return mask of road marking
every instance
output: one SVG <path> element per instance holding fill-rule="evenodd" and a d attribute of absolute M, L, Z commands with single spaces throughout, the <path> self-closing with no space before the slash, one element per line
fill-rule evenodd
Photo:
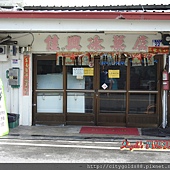
<path fill-rule="evenodd" d="M 93 146 L 77 145 L 60 145 L 44 144 L 40 144 L 24 143 L 20 143 L 4 142 L 0 142 L 1 145 L 6 145 L 21 146 L 25 146 L 40 147 L 54 147 L 69 148 L 78 148 L 93 149 L 103 149 L 108 150 L 112 149 L 113 150 L 120 150 L 120 147 L 107 147 L 97 146 Z"/>
<path fill-rule="evenodd" d="M 45 144 L 25 143 L 19 143 L 5 142 L 1 142 L 0 140 L 0 145 L 6 145 L 21 146 L 25 146 L 40 147 L 48 147 L 63 148 L 75 148 L 90 149 L 94 149 L 109 150 L 120 150 L 120 147 L 114 146 L 110 147 L 102 146 L 93 146 L 77 145 L 63 145 Z M 160 151 L 165 152 L 163 151 L 169 152 L 170 150 L 170 149 L 159 150 L 158 148 L 158 150 L 150 149 L 143 148 L 140 150 L 141 149 L 137 150 L 133 150 L 136 151 L 141 151 L 154 152 L 158 152 Z M 127 151 L 125 148 L 124 152 L 125 150 Z M 121 150 L 122 151 L 123 153 L 123 150 Z"/>
<path fill-rule="evenodd" d="M 120 142 L 116 141 L 108 141 L 110 142 L 106 141 L 81 141 L 67 140 L 54 140 L 53 142 L 67 143 L 71 143 L 75 144 L 73 143 L 85 144 L 83 143 L 88 144 L 120 144 L 121 146 L 122 140 L 121 142 L 119 141 Z M 24 140 L 26 139 L 22 140 L 18 139 L 13 139 L 13 141 L 21 142 L 25 141 L 30 142 L 42 142 L 42 140 Z M 3 139 L 2 137 L 1 141 L 5 141 L 8 142 L 11 140 L 7 139 Z M 44 140 L 47 142 L 51 142 L 51 140 Z"/>

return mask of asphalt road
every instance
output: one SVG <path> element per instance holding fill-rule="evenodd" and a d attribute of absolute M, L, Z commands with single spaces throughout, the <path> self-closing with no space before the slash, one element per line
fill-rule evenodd
<path fill-rule="evenodd" d="M 108 142 L 106 141 L 90 141 L 54 140 L 34 140 L 12 139 L 0 139 L 0 163 L 89 163 L 147 163 L 169 163 L 170 149 L 164 150 L 165 151 L 160 150 L 156 151 L 152 150 L 135 150 L 132 152 L 128 150 L 120 150 L 120 146 L 123 145 L 121 141 Z"/>

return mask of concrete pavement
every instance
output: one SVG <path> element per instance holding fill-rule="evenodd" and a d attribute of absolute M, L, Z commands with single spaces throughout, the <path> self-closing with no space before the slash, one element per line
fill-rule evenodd
<path fill-rule="evenodd" d="M 54 139 L 71 140 L 96 140 L 113 141 L 126 139 L 131 140 L 136 140 L 161 139 L 159 140 L 165 139 L 169 140 L 170 138 L 170 136 L 166 135 L 162 136 L 150 136 L 148 135 L 146 136 L 141 133 L 141 128 L 138 128 L 139 134 L 141 135 L 136 136 L 132 135 L 123 135 L 103 134 L 81 134 L 79 133 L 82 126 L 79 126 L 67 125 L 65 126 L 19 126 L 14 128 L 10 128 L 9 134 L 5 136 L 1 137 L 4 138 L 11 139 L 15 138 L 24 139 L 41 139 L 45 140 L 47 139 L 51 139 L 56 140 Z"/>

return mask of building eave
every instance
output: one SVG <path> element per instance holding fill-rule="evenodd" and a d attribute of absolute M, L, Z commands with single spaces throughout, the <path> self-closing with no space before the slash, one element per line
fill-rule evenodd
<path fill-rule="evenodd" d="M 170 20 L 170 12 L 91 12 L 56 12 L 51 11 L 45 12 L 25 11 L 1 11 L 0 14 L 0 18 L 20 18 L 31 19 L 29 18 L 36 19 L 46 19 L 44 18 L 53 19 L 112 19 L 139 20 Z"/>

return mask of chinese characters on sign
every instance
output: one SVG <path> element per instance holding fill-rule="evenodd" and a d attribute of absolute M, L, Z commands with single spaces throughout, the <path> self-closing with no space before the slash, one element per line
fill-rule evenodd
<path fill-rule="evenodd" d="M 94 36 L 94 38 L 90 38 L 87 40 L 91 43 L 88 45 L 88 49 L 91 50 L 91 49 L 97 51 L 104 49 L 104 47 L 100 44 L 103 42 L 102 38 L 101 40 L 99 36 Z"/>
<path fill-rule="evenodd" d="M 23 94 L 24 96 L 28 96 L 29 94 L 29 72 L 30 58 L 29 56 L 24 56 L 24 69 L 23 84 Z"/>
<path fill-rule="evenodd" d="M 82 47 L 81 44 L 81 37 L 77 35 L 69 36 L 67 38 L 67 45 L 63 46 L 65 47 L 60 47 L 59 44 L 59 37 L 56 35 L 48 35 L 46 39 L 44 41 L 46 44 L 46 49 L 49 51 L 60 51 L 61 48 L 62 52 L 64 50 L 70 51 L 72 50 L 76 50 L 80 51 Z M 97 51 L 101 51 L 105 49 L 104 45 L 103 47 L 104 39 L 102 39 L 97 35 L 96 35 L 92 37 L 87 37 L 87 44 L 88 42 L 87 49 L 90 50 Z M 110 50 L 115 51 L 125 51 L 126 49 L 125 41 L 124 41 L 126 37 L 123 35 L 117 35 L 113 36 L 113 44 L 110 45 Z M 135 50 L 139 52 L 142 51 L 147 51 L 148 47 L 148 37 L 143 35 L 139 35 L 141 36 L 138 36 L 132 48 L 132 50 Z"/>
<path fill-rule="evenodd" d="M 125 36 L 121 35 L 122 36 L 117 36 L 117 35 L 113 37 L 114 40 L 113 41 L 114 45 L 110 47 L 112 48 L 112 49 L 116 51 L 120 51 L 121 49 L 121 51 L 125 49 L 126 45 L 124 45 L 124 42 Z"/>
<path fill-rule="evenodd" d="M 68 51 L 74 49 L 80 50 L 81 48 L 80 42 L 81 38 L 80 36 L 72 36 L 68 37 L 68 46 L 67 44 L 66 48 Z"/>
<path fill-rule="evenodd" d="M 8 134 L 9 132 L 8 121 L 6 107 L 4 93 L 2 80 L 0 78 L 0 136 L 3 136 Z"/>
<path fill-rule="evenodd" d="M 53 36 L 52 38 L 50 35 L 43 41 L 47 44 L 47 45 L 46 49 L 49 51 L 57 51 L 61 49 L 58 47 L 59 46 L 58 41 L 59 40 L 58 36 L 54 35 Z"/>
<path fill-rule="evenodd" d="M 147 49 L 147 44 L 148 42 L 147 41 L 148 37 L 144 36 L 139 36 L 135 43 L 135 44 L 133 48 L 135 50 L 140 51 L 144 50 L 145 52 Z"/>
<path fill-rule="evenodd" d="M 148 52 L 151 53 L 158 53 L 165 54 L 169 54 L 169 46 L 165 47 L 162 47 L 158 46 L 160 47 L 156 46 L 154 47 L 148 47 Z"/>

